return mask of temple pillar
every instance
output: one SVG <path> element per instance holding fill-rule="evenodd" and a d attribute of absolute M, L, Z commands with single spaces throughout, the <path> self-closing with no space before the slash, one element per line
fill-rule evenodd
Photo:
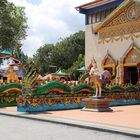
<path fill-rule="evenodd" d="M 124 66 L 121 60 L 118 62 L 117 70 L 116 81 L 116 83 L 120 85 L 124 84 Z"/>
<path fill-rule="evenodd" d="M 124 68 L 123 64 L 120 64 L 120 78 L 119 85 L 123 85 L 124 83 Z"/>

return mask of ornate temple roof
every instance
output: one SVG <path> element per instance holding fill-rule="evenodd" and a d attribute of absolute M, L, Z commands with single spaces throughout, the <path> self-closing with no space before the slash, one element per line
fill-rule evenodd
<path fill-rule="evenodd" d="M 105 24 L 108 24 L 106 23 L 110 21 L 114 18 L 115 14 L 116 16 L 118 12 L 119 14 L 120 10 L 121 10 L 131 3 L 136 2 L 140 2 L 140 0 L 126 0 L 120 4 L 111 14 L 107 16 L 108 17 L 104 19 L 100 24 L 96 26 L 94 30 L 97 32 L 98 32 L 98 30 L 102 28 Z"/>

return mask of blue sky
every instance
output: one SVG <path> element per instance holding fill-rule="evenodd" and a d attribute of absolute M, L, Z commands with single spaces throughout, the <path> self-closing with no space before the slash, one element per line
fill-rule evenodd
<path fill-rule="evenodd" d="M 25 12 L 28 19 L 28 24 L 29 28 L 27 31 L 27 36 L 25 41 L 24 39 L 22 43 L 23 45 L 23 50 L 27 55 L 31 56 L 36 53 L 37 49 L 41 46 L 46 43 L 46 44 L 55 43 L 61 39 L 59 38 L 64 38 L 80 30 L 84 30 L 85 17 L 77 11 L 76 11 L 75 7 L 92 1 L 93 0 L 8 0 L 18 6 L 24 6 L 25 8 Z"/>
<path fill-rule="evenodd" d="M 39 5 L 41 2 L 41 0 L 27 0 L 27 2 L 35 5 Z"/>

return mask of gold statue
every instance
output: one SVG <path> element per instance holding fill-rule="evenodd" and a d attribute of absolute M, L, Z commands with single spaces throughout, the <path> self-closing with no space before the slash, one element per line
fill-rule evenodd
<path fill-rule="evenodd" d="M 10 67 L 10 71 L 8 75 L 6 76 L 8 77 L 7 81 L 8 83 L 13 82 L 17 82 L 18 83 L 19 82 L 18 75 L 17 77 L 16 72 L 14 72 L 12 67 Z"/>

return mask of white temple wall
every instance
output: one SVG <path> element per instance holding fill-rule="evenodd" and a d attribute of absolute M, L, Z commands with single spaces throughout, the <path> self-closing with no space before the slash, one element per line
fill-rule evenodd
<path fill-rule="evenodd" d="M 116 60 L 120 60 L 120 59 L 124 54 L 130 46 L 132 43 L 132 39 L 130 38 L 127 40 L 120 41 L 122 40 L 107 43 L 103 44 L 98 44 L 98 35 L 95 35 L 93 32 L 93 27 L 97 25 L 86 25 L 85 30 L 85 64 L 87 68 L 90 64 L 93 57 L 94 57 L 97 62 L 98 66 L 98 68 L 99 68 L 101 72 L 102 70 L 102 62 L 107 53 L 108 50 L 110 55 L 111 54 L 112 57 Z M 140 48 L 140 39 L 138 38 L 134 38 L 134 41 L 137 47 Z"/>

